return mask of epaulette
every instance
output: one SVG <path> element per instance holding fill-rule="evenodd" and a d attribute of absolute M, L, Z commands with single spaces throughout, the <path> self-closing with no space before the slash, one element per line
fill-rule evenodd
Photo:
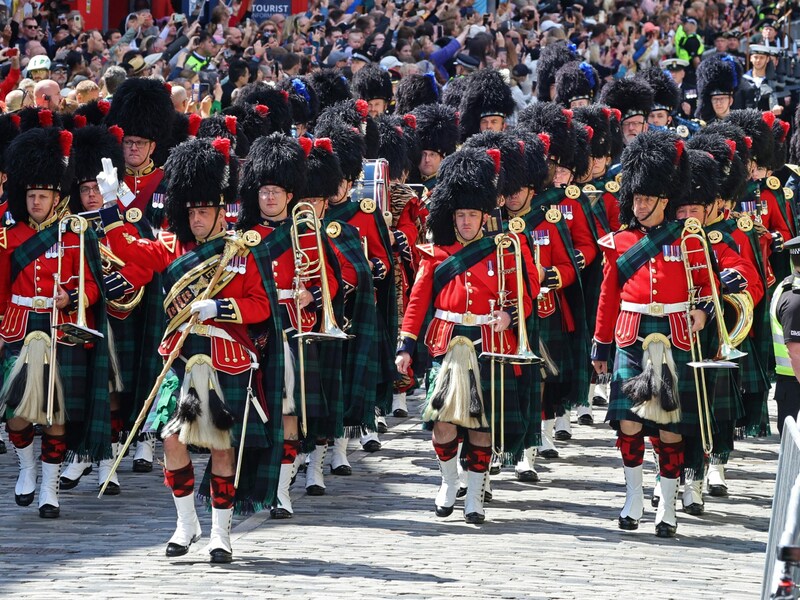
<path fill-rule="evenodd" d="M 158 233 L 158 239 L 166 248 L 170 253 L 174 253 L 176 249 L 177 241 L 177 237 L 174 233 L 162 231 Z"/>
<path fill-rule="evenodd" d="M 432 243 L 426 243 L 424 244 L 419 244 L 416 246 L 419 251 L 425 255 L 432 258 L 434 257 L 434 247 Z"/>
<path fill-rule="evenodd" d="M 616 249 L 615 244 L 614 235 L 614 231 L 604 236 L 598 240 L 598 246 L 609 249 L 614 250 Z"/>
<path fill-rule="evenodd" d="M 0 249 L 6 249 L 7 247 L 7 230 L 5 227 L 1 227 L 3 228 L 0 228 Z"/>

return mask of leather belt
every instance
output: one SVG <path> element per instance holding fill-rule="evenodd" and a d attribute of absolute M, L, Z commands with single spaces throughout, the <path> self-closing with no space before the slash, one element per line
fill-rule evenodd
<path fill-rule="evenodd" d="M 50 297 L 40 296 L 30 297 L 26 297 L 13 294 L 11 297 L 11 303 L 23 307 L 37 309 L 51 309 L 53 306 L 53 299 Z"/>
<path fill-rule="evenodd" d="M 492 315 L 478 315 L 468 312 L 464 314 L 437 309 L 435 312 L 435 318 L 449 322 L 469 326 L 476 326 L 489 324 L 493 322 L 494 318 Z"/>
<path fill-rule="evenodd" d="M 659 317 L 671 314 L 685 312 L 687 309 L 687 303 L 685 302 L 667 304 L 659 303 L 640 304 L 626 301 L 622 301 L 620 307 L 622 311 L 630 312 Z"/>
<path fill-rule="evenodd" d="M 230 342 L 237 342 L 228 332 L 221 328 L 208 324 L 197 323 L 192 325 L 191 324 L 190 333 L 207 337 L 214 337 L 223 339 Z M 189 325 L 185 323 L 178 327 L 178 331 L 183 332 Z"/>

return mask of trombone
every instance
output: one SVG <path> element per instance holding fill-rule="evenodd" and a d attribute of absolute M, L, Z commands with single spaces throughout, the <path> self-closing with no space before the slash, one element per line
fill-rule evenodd
<path fill-rule="evenodd" d="M 699 220 L 695 218 L 688 218 L 685 223 L 680 240 L 681 254 L 686 275 L 689 294 L 686 312 L 687 325 L 690 339 L 691 361 L 687 364 L 693 368 L 694 380 L 698 405 L 698 416 L 704 453 L 709 454 L 713 451 L 713 432 L 709 397 L 704 369 L 709 368 L 738 368 L 732 361 L 747 355 L 734 347 L 725 325 L 724 316 L 719 294 L 716 288 L 715 277 L 706 235 Z M 704 360 L 699 335 L 691 332 L 692 322 L 690 313 L 700 301 L 711 300 L 716 321 L 720 343 L 714 358 Z M 699 297 L 700 287 L 695 282 L 694 271 L 705 271 L 709 279 L 711 292 L 710 297 Z M 691 262 L 692 255 L 702 253 L 702 262 L 696 265 Z M 700 248 L 688 249 L 688 240 L 695 240 Z"/>
<path fill-rule="evenodd" d="M 88 228 L 88 222 L 83 216 L 70 214 L 63 217 L 58 223 L 57 260 L 57 270 L 54 274 L 54 280 L 53 299 L 51 317 L 51 340 L 48 391 L 47 402 L 47 426 L 53 425 L 55 405 L 55 375 L 58 334 L 61 331 L 63 341 L 67 343 L 85 345 L 104 338 L 102 333 L 89 327 L 86 320 L 85 291 L 85 235 Z M 60 288 L 77 278 L 77 314 L 75 323 L 66 322 L 58 323 L 59 311 L 56 305 Z M 63 258 L 65 249 L 73 249 L 77 247 L 79 251 L 79 261 L 78 274 L 63 278 Z M 63 237 L 68 228 L 79 236 L 79 246 L 64 246 Z"/>
<path fill-rule="evenodd" d="M 313 205 L 307 202 L 300 202 L 291 210 L 292 223 L 291 240 L 295 263 L 295 273 L 293 283 L 293 296 L 295 303 L 298 333 L 293 336 L 298 342 L 298 364 L 300 383 L 301 416 L 302 432 L 305 436 L 307 426 L 304 344 L 314 341 L 337 340 L 345 340 L 351 337 L 340 329 L 335 319 L 327 274 L 327 262 L 320 232 L 320 223 Z M 311 331 L 303 332 L 302 321 L 302 310 L 300 298 L 304 283 L 314 277 L 319 277 L 322 300 L 322 319 L 319 332 Z M 314 236 L 314 249 L 318 255 L 315 259 L 302 244 L 302 237 Z M 305 225 L 308 231 L 302 234 L 300 228 Z"/>

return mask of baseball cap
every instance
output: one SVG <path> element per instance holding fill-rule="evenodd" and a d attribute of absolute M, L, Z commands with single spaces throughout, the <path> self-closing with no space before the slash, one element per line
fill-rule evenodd
<path fill-rule="evenodd" d="M 393 56 L 386 56 L 380 60 L 380 67 L 385 70 L 389 70 L 395 68 L 401 67 L 403 64 L 400 60 Z"/>

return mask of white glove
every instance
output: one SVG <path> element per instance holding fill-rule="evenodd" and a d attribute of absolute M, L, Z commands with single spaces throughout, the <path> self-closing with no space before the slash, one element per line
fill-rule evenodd
<path fill-rule="evenodd" d="M 198 314 L 198 318 L 201 322 L 217 317 L 217 305 L 215 300 L 207 299 L 209 300 L 199 300 L 194 302 L 191 307 L 190 312 Z"/>
<path fill-rule="evenodd" d="M 117 169 L 113 165 L 111 159 L 107 158 L 102 158 L 103 171 L 97 175 L 96 181 L 105 202 L 116 201 L 119 184 Z"/>

